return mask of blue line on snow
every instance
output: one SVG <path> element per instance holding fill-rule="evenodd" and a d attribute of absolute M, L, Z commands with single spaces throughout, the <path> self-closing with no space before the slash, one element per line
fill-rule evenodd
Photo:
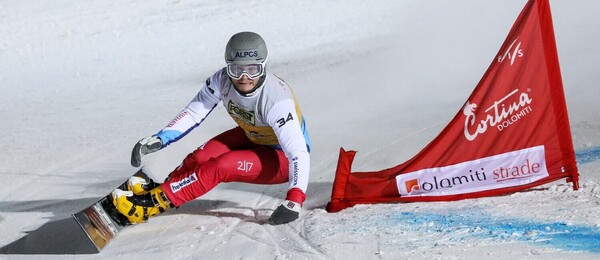
<path fill-rule="evenodd" d="M 600 160 L 600 147 L 593 147 L 591 148 L 581 149 L 575 152 L 576 160 L 578 164 L 583 164 L 592 162 L 598 160 Z"/>
<path fill-rule="evenodd" d="M 600 228 L 577 225 L 570 225 L 565 223 L 555 222 L 537 222 L 533 220 L 511 219 L 503 219 L 496 217 L 487 216 L 474 212 L 464 212 L 461 214 L 447 214 L 402 212 L 391 219 L 397 224 L 405 224 L 418 231 L 445 233 L 453 234 L 457 232 L 461 234 L 455 236 L 451 235 L 450 239 L 460 241 L 470 238 L 484 238 L 502 241 L 519 241 L 548 246 L 564 250 L 573 251 L 584 251 L 594 253 L 600 253 Z"/>

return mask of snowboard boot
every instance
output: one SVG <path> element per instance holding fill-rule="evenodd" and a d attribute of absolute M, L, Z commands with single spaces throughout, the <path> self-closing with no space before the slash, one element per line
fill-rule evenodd
<path fill-rule="evenodd" d="M 161 213 L 173 207 L 175 207 L 166 196 L 163 191 L 161 186 L 159 186 L 142 195 L 135 195 L 133 191 L 124 191 L 120 189 L 115 189 L 111 194 L 113 199 L 113 203 L 118 212 L 127 218 L 130 223 L 135 224 L 142 223 L 148 220 L 148 218 Z"/>
<path fill-rule="evenodd" d="M 288 223 L 298 219 L 301 208 L 301 206 L 299 203 L 288 200 L 285 200 L 281 205 L 277 207 L 268 220 L 268 224 L 273 225 L 279 225 Z"/>
<path fill-rule="evenodd" d="M 134 195 L 143 195 L 147 193 L 151 190 L 159 186 L 159 184 L 155 182 L 150 178 L 144 174 L 140 174 L 142 175 L 134 175 L 129 178 L 127 182 L 127 187 L 125 188 L 129 191 L 132 191 Z"/>

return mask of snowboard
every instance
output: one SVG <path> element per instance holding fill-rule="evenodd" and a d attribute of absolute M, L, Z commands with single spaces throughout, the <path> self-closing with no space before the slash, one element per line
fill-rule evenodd
<path fill-rule="evenodd" d="M 119 234 L 119 232 L 128 226 L 133 225 L 118 211 L 112 202 L 111 192 L 109 194 L 99 200 L 88 207 L 72 215 L 78 224 L 89 239 L 95 246 L 99 252 L 114 238 Z M 138 176 L 149 179 L 148 175 L 144 172 L 144 168 L 140 168 L 133 176 Z M 117 187 L 122 190 L 127 190 L 127 180 L 124 183 Z"/>

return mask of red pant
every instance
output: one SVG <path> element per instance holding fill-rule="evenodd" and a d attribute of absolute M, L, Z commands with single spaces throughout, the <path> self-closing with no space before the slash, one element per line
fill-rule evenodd
<path fill-rule="evenodd" d="M 243 182 L 257 184 L 279 184 L 288 182 L 289 176 L 289 170 L 288 161 L 283 151 L 254 143 L 249 140 L 241 128 L 237 127 L 221 134 L 208 141 L 205 145 L 200 147 L 185 158 L 180 166 L 170 173 L 168 180 L 162 184 L 163 191 L 172 203 L 177 206 L 203 195 L 222 182 Z"/>

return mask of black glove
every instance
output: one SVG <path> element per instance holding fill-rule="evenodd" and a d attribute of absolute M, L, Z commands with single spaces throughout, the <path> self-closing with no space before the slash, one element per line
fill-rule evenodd
<path fill-rule="evenodd" d="M 297 219 L 299 215 L 301 208 L 300 204 L 289 200 L 285 200 L 272 214 L 268 220 L 268 224 L 272 225 L 276 225 L 285 224 L 293 221 Z"/>

